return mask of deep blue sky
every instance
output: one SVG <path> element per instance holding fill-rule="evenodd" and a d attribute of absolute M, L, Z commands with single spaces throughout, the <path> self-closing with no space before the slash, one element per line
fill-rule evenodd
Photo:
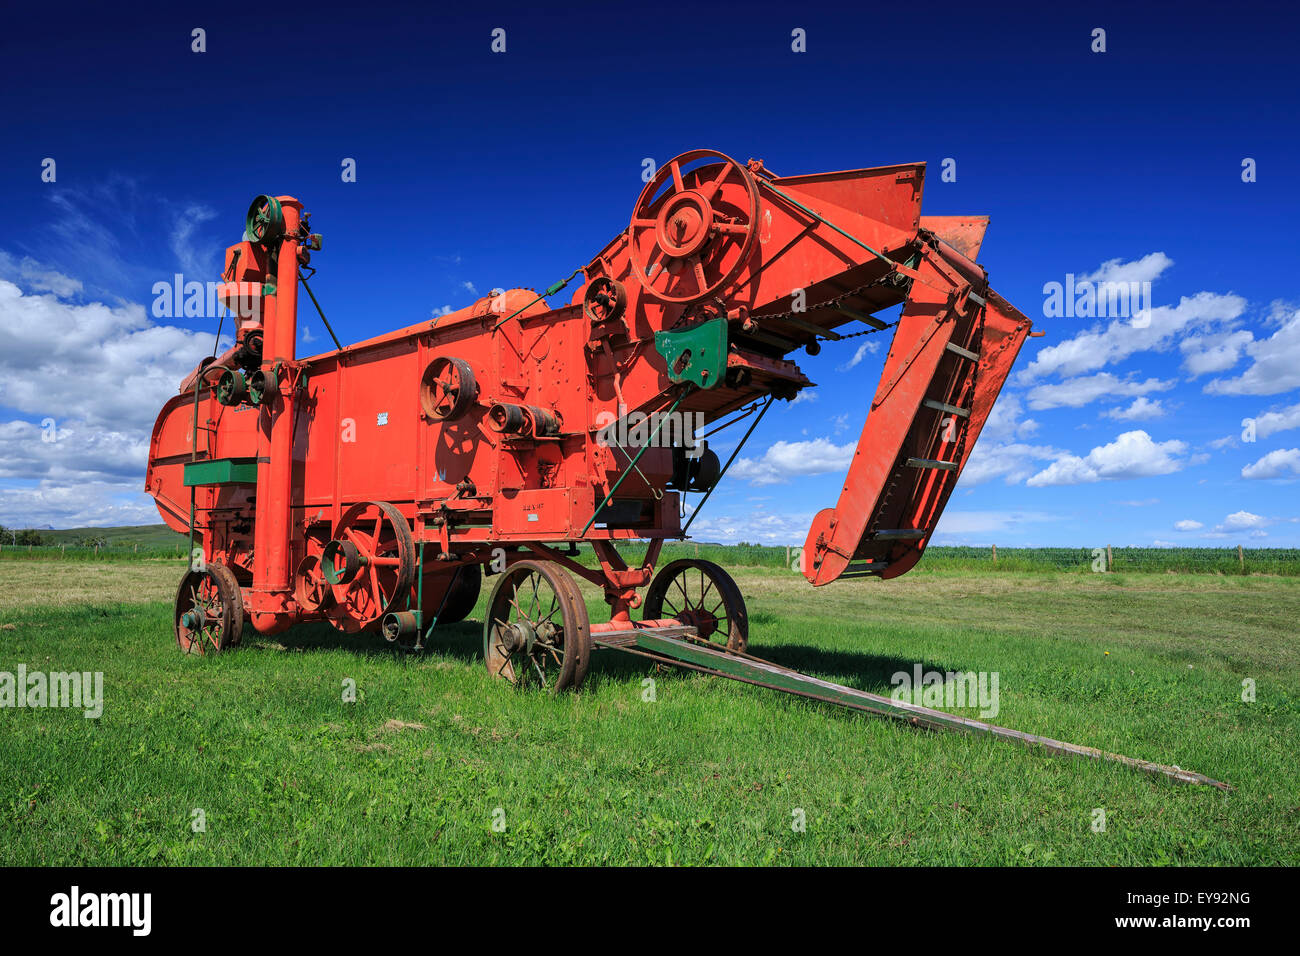
<path fill-rule="evenodd" d="M 584 263 L 628 221 L 646 156 L 661 162 L 689 148 L 708 146 L 787 174 L 927 160 L 926 213 L 988 213 L 993 220 L 982 256 L 995 286 L 1048 333 L 1021 353 L 1021 372 L 1039 351 L 1087 331 L 1095 320 L 1042 317 L 1044 283 L 1160 252 L 1173 263 L 1156 271 L 1155 305 L 1202 293 L 1245 300 L 1233 315 L 1215 313 L 1138 352 L 1084 370 L 1013 382 L 1007 393 L 1023 410 L 1004 436 L 1025 469 L 959 487 L 940 541 L 1019 544 L 1300 544 L 1291 458 L 1300 430 L 1282 428 L 1253 443 L 1216 441 L 1241 435 L 1240 419 L 1300 403 L 1300 381 L 1274 391 L 1246 385 L 1207 395 L 1207 382 L 1241 376 L 1255 360 L 1248 347 L 1283 331 L 1300 298 L 1295 233 L 1300 207 L 1294 8 L 1281 5 L 960 5 L 662 4 L 506 5 L 495 3 L 381 13 L 381 4 L 303 5 L 294 19 L 257 5 L 156 6 L 97 4 L 84 10 L 11 4 L 0 27 L 4 112 L 0 159 L 0 254 L 82 282 L 65 303 L 150 304 L 152 284 L 191 264 L 215 272 L 253 194 L 292 193 L 304 200 L 326 242 L 314 286 L 342 339 L 352 342 L 469 302 L 493 286 L 544 286 Z M 799 541 L 812 511 L 833 503 L 842 475 L 833 471 L 762 484 L 762 457 L 774 442 L 854 441 L 881 361 L 870 355 L 850 374 L 848 344 L 799 362 L 821 386 L 819 398 L 773 412 L 746 453 L 754 465 L 716 495 L 700 537 Z M 1124 382 L 1159 380 L 1160 415 L 1117 419 L 1139 391 L 1067 407 L 1033 407 L 1032 387 L 1105 372 Z M 1139 428 L 1164 452 L 1163 475 L 1123 466 L 1073 482 L 1025 482 L 1065 455 L 1098 465 L 1089 455 Z M 60 473 L 38 460 L 0 475 L 0 524 L 78 517 L 54 505 Z M 14 392 L 0 388 L 0 426 L 61 415 L 82 421 L 81 437 L 110 426 Z M 1187 367 L 1183 339 L 1237 334 L 1237 362 L 1195 376 Z M 124 520 L 134 515 L 127 468 L 95 477 Z M 57 183 L 40 181 L 42 158 L 57 159 Z M 357 159 L 357 183 L 340 181 L 342 158 Z M 507 53 L 489 52 L 494 27 L 507 30 Z M 940 183 L 939 163 L 956 158 L 957 182 Z M 1242 158 L 1257 160 L 1258 182 L 1241 182 Z M 323 348 L 324 332 L 309 316 L 310 352 Z M 207 52 L 191 53 L 192 28 L 206 29 Z M 1094 27 L 1106 29 L 1107 53 L 1090 52 Z M 791 52 L 792 29 L 807 30 L 807 53 Z M 1241 473 L 1272 450 L 1283 454 L 1266 468 Z M 212 322 L 160 321 L 211 332 Z"/>

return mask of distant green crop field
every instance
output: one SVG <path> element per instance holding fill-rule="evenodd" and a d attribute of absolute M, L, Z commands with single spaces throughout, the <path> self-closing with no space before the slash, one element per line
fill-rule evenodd
<path fill-rule="evenodd" d="M 989 572 L 1050 571 L 1089 573 L 1108 570 L 1118 572 L 1300 575 L 1300 549 L 1243 549 L 1240 555 L 1236 548 L 1156 548 L 1114 547 L 1107 556 L 1106 548 L 998 548 L 995 561 L 992 548 L 935 546 L 927 548 L 917 570 L 967 570 Z M 796 567 L 801 549 L 751 544 L 726 545 L 703 543 L 665 543 L 660 563 L 682 557 L 701 557 L 729 567 Z M 644 543 L 619 547 L 620 551 L 635 558 L 644 552 Z"/>
<path fill-rule="evenodd" d="M 1232 793 L 1181 785 L 1110 764 L 1052 756 L 998 740 L 927 731 L 725 680 L 667 669 L 615 651 L 598 651 L 582 692 L 558 697 L 516 690 L 489 677 L 481 661 L 481 604 L 469 621 L 445 628 L 425 654 L 401 653 L 373 635 L 343 636 L 324 626 L 305 626 L 271 638 L 247 632 L 244 647 L 214 659 L 181 658 L 172 638 L 170 597 L 180 568 L 164 561 L 110 564 L 29 561 L 0 569 L 0 668 L 102 671 L 105 703 L 97 720 L 72 710 L 0 709 L 0 864 L 936 864 L 1294 864 L 1300 861 L 1300 646 L 1300 579 L 1281 576 L 1109 574 L 933 569 L 891 581 L 855 580 L 814 589 L 786 568 L 743 567 L 734 571 L 750 610 L 752 652 L 823 678 L 888 695 L 893 674 L 914 668 L 998 673 L 1001 725 L 1199 771 L 1234 785 Z M 593 621 L 606 609 L 596 590 L 583 586 Z M 344 681 L 355 681 L 357 702 L 343 701 Z M 1243 682 L 1253 682 L 1255 699 L 1243 701 Z"/>
<path fill-rule="evenodd" d="M 1114 547 L 1107 559 L 1105 549 L 1083 548 L 999 548 L 994 562 L 992 548 L 960 547 L 929 547 L 916 570 L 1041 571 L 1090 572 L 1108 569 L 1119 572 L 1300 575 L 1300 549 L 1246 548 L 1240 552 L 1234 548 L 1156 548 Z M 39 532 L 49 543 L 37 546 L 11 546 L 0 540 L 0 561 L 58 558 L 62 560 L 129 561 L 184 557 L 189 538 L 160 525 L 100 529 L 89 528 Z M 681 557 L 703 557 L 728 567 L 794 567 L 799 558 L 799 549 L 767 545 L 670 542 L 665 544 L 661 563 Z M 644 542 L 619 546 L 631 558 L 644 554 Z M 582 561 L 596 563 L 589 546 L 581 546 Z M 99 546 L 76 544 L 96 537 L 104 542 Z"/>

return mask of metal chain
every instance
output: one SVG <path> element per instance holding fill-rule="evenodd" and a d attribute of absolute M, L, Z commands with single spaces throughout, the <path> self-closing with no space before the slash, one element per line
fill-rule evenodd
<path fill-rule="evenodd" d="M 828 308 L 833 308 L 845 299 L 850 298 L 882 284 L 891 284 L 896 273 L 892 273 L 855 288 L 848 290 L 810 307 L 778 313 L 765 314 L 752 317 L 757 322 L 772 320 L 779 321 L 784 318 L 799 316 L 808 312 Z M 896 327 L 901 319 L 880 328 L 870 328 L 859 332 L 840 334 L 838 339 L 827 336 L 816 336 L 818 341 L 840 341 L 865 336 Z"/>

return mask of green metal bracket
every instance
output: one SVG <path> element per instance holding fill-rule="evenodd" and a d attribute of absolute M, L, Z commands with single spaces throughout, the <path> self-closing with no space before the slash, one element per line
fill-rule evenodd
<path fill-rule="evenodd" d="M 227 458 L 202 460 L 184 463 L 183 486 L 189 487 L 197 486 L 236 484 L 255 484 L 257 479 L 257 462 L 255 458 Z"/>
<path fill-rule="evenodd" d="M 717 317 L 690 328 L 678 331 L 663 331 L 655 333 L 655 348 L 666 360 L 670 380 L 675 383 L 689 382 L 701 388 L 712 388 L 724 379 L 727 358 L 728 326 L 726 317 Z"/>

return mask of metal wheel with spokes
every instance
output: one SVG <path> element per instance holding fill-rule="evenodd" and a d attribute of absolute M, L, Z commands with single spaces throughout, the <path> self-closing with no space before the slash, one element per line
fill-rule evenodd
<path fill-rule="evenodd" d="M 453 357 L 438 357 L 431 361 L 423 374 L 420 387 L 420 400 L 425 416 L 434 421 L 452 421 L 462 418 L 477 399 L 478 387 L 471 367 L 467 361 Z"/>
<path fill-rule="evenodd" d="M 739 588 L 727 572 L 712 562 L 699 559 L 682 559 L 670 563 L 660 570 L 645 594 L 643 617 L 648 620 L 670 617 L 696 628 L 699 638 L 716 643 L 724 643 L 729 650 L 746 651 L 748 636 L 747 609 Z"/>
<path fill-rule="evenodd" d="M 299 563 L 294 576 L 294 590 L 295 598 L 301 609 L 309 614 L 316 614 L 334 600 L 331 586 L 325 578 L 319 554 L 308 554 Z"/>
<path fill-rule="evenodd" d="M 409 522 L 395 506 L 386 502 L 361 502 L 348 509 L 339 520 L 334 539 L 325 549 L 320 562 L 325 580 L 330 584 L 334 603 L 329 610 L 330 622 L 341 631 L 352 633 L 372 627 L 407 599 L 415 577 L 417 552 Z"/>
<path fill-rule="evenodd" d="M 244 624 L 244 608 L 239 586 L 232 572 L 225 565 L 210 563 L 201 571 L 191 570 L 184 575 L 178 588 L 174 610 L 174 627 L 178 645 L 183 652 L 203 656 L 218 654 L 238 643 Z"/>
<path fill-rule="evenodd" d="M 590 660 L 591 640 L 586 606 L 576 585 L 567 572 L 552 564 L 525 560 L 512 565 L 500 575 L 491 595 L 484 624 L 484 649 L 486 666 L 490 673 L 519 686 L 534 684 L 557 693 L 566 689 L 576 690 L 585 678 Z"/>

